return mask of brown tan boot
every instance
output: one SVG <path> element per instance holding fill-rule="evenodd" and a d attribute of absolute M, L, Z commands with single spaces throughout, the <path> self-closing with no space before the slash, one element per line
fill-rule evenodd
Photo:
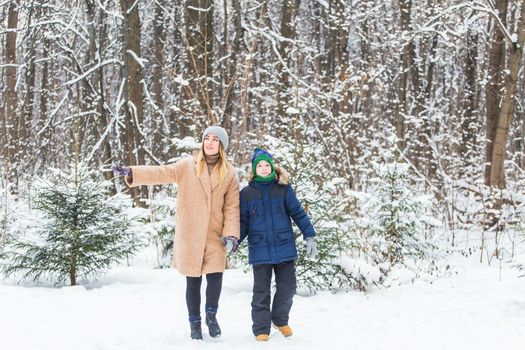
<path fill-rule="evenodd" d="M 288 337 L 289 337 L 293 334 L 292 329 L 287 325 L 283 325 L 285 326 L 275 326 L 280 332 L 283 336 Z"/>
<path fill-rule="evenodd" d="M 260 334 L 256 336 L 256 340 L 259 341 L 268 341 L 269 339 L 269 335 L 267 334 Z"/>

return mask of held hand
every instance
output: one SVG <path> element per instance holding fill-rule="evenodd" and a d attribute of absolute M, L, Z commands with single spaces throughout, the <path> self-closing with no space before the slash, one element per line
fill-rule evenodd
<path fill-rule="evenodd" d="M 235 253 L 237 251 L 238 247 L 238 240 L 236 237 L 230 236 L 225 236 L 227 237 L 222 237 L 221 240 L 225 246 L 227 252 L 231 252 Z"/>
<path fill-rule="evenodd" d="M 132 174 L 132 169 L 126 166 L 121 166 L 113 164 L 111 166 L 111 169 L 115 175 L 126 176 L 131 176 Z"/>
<path fill-rule="evenodd" d="M 306 238 L 306 256 L 311 259 L 315 259 L 317 254 L 317 246 L 314 237 L 310 237 Z"/>

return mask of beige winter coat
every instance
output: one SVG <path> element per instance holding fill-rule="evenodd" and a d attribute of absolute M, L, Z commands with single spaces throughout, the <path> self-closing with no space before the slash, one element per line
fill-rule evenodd
<path fill-rule="evenodd" d="M 173 164 L 162 166 L 131 166 L 132 172 L 132 178 L 127 177 L 126 182 L 130 187 L 144 185 L 177 183 L 178 187 L 176 214 L 176 231 L 174 240 L 173 265 L 182 275 L 197 277 L 205 274 L 224 271 L 226 262 L 226 250 L 220 238 L 227 236 L 233 236 L 239 238 L 240 231 L 239 196 L 239 184 L 235 168 L 228 162 L 228 172 L 221 184 L 218 169 L 214 168 L 210 176 L 206 167 L 199 177 L 196 172 L 197 161 L 195 157 L 188 157 Z"/>

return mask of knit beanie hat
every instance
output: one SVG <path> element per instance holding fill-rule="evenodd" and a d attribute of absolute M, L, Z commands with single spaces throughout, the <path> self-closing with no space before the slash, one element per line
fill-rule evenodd
<path fill-rule="evenodd" d="M 263 182 L 267 182 L 275 180 L 276 175 L 273 162 L 273 159 L 270 153 L 265 150 L 260 148 L 256 148 L 252 157 L 252 169 L 254 176 L 255 181 Z M 258 175 L 256 171 L 257 165 L 261 160 L 267 161 L 270 165 L 272 171 L 270 175 L 266 177 L 262 177 Z"/>
<path fill-rule="evenodd" d="M 203 133 L 202 137 L 202 141 L 204 141 L 205 137 L 209 134 L 213 134 L 217 136 L 219 139 L 225 151 L 227 149 L 229 141 L 228 136 L 228 135 L 225 129 L 219 126 L 215 125 L 207 127 Z"/>

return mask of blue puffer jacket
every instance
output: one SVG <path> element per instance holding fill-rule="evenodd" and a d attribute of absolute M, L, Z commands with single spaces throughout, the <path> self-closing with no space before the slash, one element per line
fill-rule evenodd
<path fill-rule="evenodd" d="M 252 181 L 240 193 L 241 227 L 240 244 L 247 236 L 249 251 L 249 264 L 275 264 L 296 259 L 298 254 L 291 222 L 291 217 L 299 228 L 305 238 L 315 236 L 315 231 L 308 217 L 297 198 L 291 186 L 288 182 L 286 173 L 283 169 L 276 166 L 275 170 L 279 178 L 279 182 L 264 183 Z"/>

